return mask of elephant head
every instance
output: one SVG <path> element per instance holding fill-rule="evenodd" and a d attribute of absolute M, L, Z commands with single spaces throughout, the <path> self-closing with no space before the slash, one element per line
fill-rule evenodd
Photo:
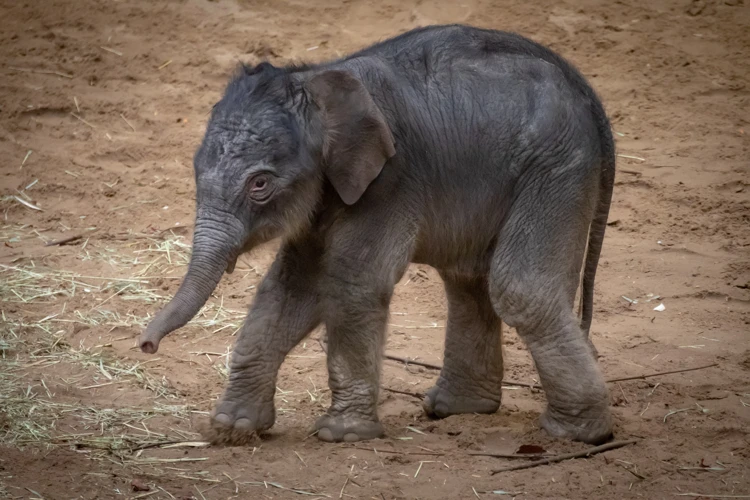
<path fill-rule="evenodd" d="M 267 62 L 252 68 L 243 66 L 227 87 L 223 98 L 214 106 L 203 141 L 194 158 L 196 190 L 196 215 L 192 255 L 186 276 L 174 297 L 153 319 L 142 334 L 139 343 L 141 351 L 155 353 L 162 338 L 170 332 L 183 326 L 198 313 L 218 284 L 224 272 L 231 273 L 240 254 L 276 237 L 293 238 L 309 228 L 321 202 L 326 182 L 330 184 L 346 205 L 355 204 L 395 152 L 392 135 L 382 113 L 361 81 L 349 71 L 309 68 L 276 68 Z"/>

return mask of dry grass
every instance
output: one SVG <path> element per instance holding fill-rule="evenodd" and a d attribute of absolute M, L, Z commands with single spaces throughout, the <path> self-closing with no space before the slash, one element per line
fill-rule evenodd
<path fill-rule="evenodd" d="M 171 297 L 157 284 L 172 273 L 182 275 L 190 257 L 190 249 L 181 236 L 170 233 L 164 237 L 128 240 L 117 249 L 86 241 L 78 249 L 78 258 L 112 269 L 114 276 L 87 275 L 41 265 L 29 259 L 0 265 L 0 292 L 2 321 L 0 332 L 0 443 L 20 447 L 41 447 L 64 446 L 87 451 L 92 458 L 114 458 L 120 462 L 137 458 L 144 449 L 196 439 L 196 433 L 175 430 L 175 436 L 150 431 L 148 421 L 162 417 L 176 417 L 185 421 L 188 429 L 191 409 L 180 403 L 180 396 L 163 376 L 155 376 L 144 367 L 145 363 L 113 358 L 104 351 L 110 344 L 87 346 L 89 339 L 110 333 L 116 328 L 129 329 L 131 335 L 143 328 L 151 318 L 150 313 L 138 314 L 139 310 L 154 311 Z M 87 405 L 65 395 L 66 390 L 85 391 L 113 386 L 119 390 L 122 383 L 129 391 L 135 385 L 150 392 L 154 400 L 143 409 L 112 404 Z M 221 300 L 205 307 L 187 327 L 213 333 L 238 330 L 245 312 L 226 309 Z M 0 240 L 15 243 L 32 238 L 45 239 L 27 227 L 6 225 L 0 228 Z M 77 374 L 68 379 L 44 378 L 58 364 Z M 78 345 L 71 345 L 68 339 L 81 325 L 93 331 Z M 220 376 L 227 377 L 227 354 L 222 363 L 215 365 Z M 45 311 L 34 319 L 32 311 Z M 0 482 L 0 498 L 4 494 Z"/>
<path fill-rule="evenodd" d="M 170 388 L 165 379 L 152 376 L 138 363 L 129 364 L 121 360 L 111 360 L 96 348 L 72 347 L 65 342 L 63 331 L 53 332 L 53 319 L 30 323 L 4 315 L 3 325 L 0 329 L 0 343 L 5 360 L 0 375 L 0 443 L 19 446 L 38 445 L 48 446 L 63 445 L 100 450 L 122 456 L 147 445 L 152 445 L 172 438 L 149 431 L 145 424 L 148 419 L 164 415 L 187 419 L 189 409 L 184 405 L 165 403 L 178 398 L 178 394 Z M 126 382 L 131 382 L 152 392 L 155 399 L 153 405 L 146 408 L 117 407 L 107 408 L 88 406 L 78 402 L 69 402 L 54 393 L 61 384 L 51 387 L 43 377 L 44 369 L 60 362 L 75 366 L 83 374 L 76 380 L 62 379 L 63 387 L 83 390 Z M 62 434 L 57 426 L 66 422 L 85 432 L 73 434 Z M 91 377 L 93 371 L 94 384 L 80 382 Z"/>
<path fill-rule="evenodd" d="M 58 322 L 78 323 L 91 326 L 143 328 L 151 318 L 150 314 L 140 316 L 132 312 L 119 312 L 136 303 L 155 305 L 166 303 L 171 297 L 154 283 L 165 278 L 180 278 L 190 259 L 190 247 L 181 236 L 170 233 L 163 239 L 150 238 L 143 240 L 137 240 L 126 248 L 117 249 L 84 245 L 81 249 L 81 260 L 105 262 L 115 271 L 127 271 L 131 274 L 125 277 L 95 276 L 37 266 L 34 261 L 21 265 L 0 264 L 0 294 L 4 302 L 29 303 L 63 302 L 60 312 L 52 317 Z M 234 333 L 238 330 L 245 315 L 244 311 L 231 310 L 223 307 L 223 297 L 218 304 L 208 303 L 186 327 L 200 327 L 214 333 L 229 329 Z M 79 308 L 66 315 L 65 303 L 82 295 L 86 298 L 93 297 L 96 304 L 88 309 Z M 0 240 L 19 241 L 25 237 L 9 230 L 7 226 L 0 230 Z"/>

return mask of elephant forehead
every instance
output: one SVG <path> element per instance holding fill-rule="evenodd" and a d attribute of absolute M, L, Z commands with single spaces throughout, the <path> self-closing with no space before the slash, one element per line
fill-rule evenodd
<path fill-rule="evenodd" d="M 261 137 L 266 136 L 270 132 L 289 127 L 289 120 L 284 107 L 272 101 L 248 97 L 244 103 L 230 106 L 224 104 L 214 112 L 210 127 L 217 133 L 226 134 L 253 135 Z"/>
<path fill-rule="evenodd" d="M 250 157 L 257 160 L 267 156 L 294 150 L 299 146 L 299 132 L 293 122 L 287 114 L 279 112 L 273 113 L 269 112 L 257 117 L 248 116 L 237 120 L 212 123 L 207 134 L 207 139 L 218 144 L 219 154 L 219 163 L 237 157 Z"/>

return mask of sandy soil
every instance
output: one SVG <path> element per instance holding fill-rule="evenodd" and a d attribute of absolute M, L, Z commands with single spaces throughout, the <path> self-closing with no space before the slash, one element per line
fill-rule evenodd
<path fill-rule="evenodd" d="M 0 498 L 305 498 L 450 498 L 495 497 L 499 491 L 520 498 L 660 498 L 750 494 L 750 150 L 750 7 L 741 0 L 580 1 L 388 0 L 378 2 L 277 0 L 77 1 L 0 2 L 0 141 L 1 175 L 0 284 L 2 316 L 0 331 Z M 226 382 L 226 356 L 258 282 L 274 256 L 273 246 L 242 258 L 235 273 L 225 278 L 201 317 L 165 339 L 156 358 L 133 349 L 140 327 L 177 288 L 188 255 L 194 206 L 191 158 L 202 134 L 208 112 L 237 62 L 319 60 L 334 57 L 416 26 L 458 21 L 519 32 L 551 46 L 579 66 L 602 96 L 617 133 L 619 159 L 615 198 L 598 281 L 593 336 L 609 379 L 718 363 L 703 370 L 610 384 L 618 439 L 639 439 L 635 445 L 579 460 L 491 476 L 490 471 L 518 461 L 468 455 L 478 451 L 514 453 L 520 445 L 537 445 L 554 454 L 584 449 L 585 445 L 549 439 L 535 422 L 544 404 L 543 392 L 508 387 L 498 414 L 461 416 L 434 422 L 424 418 L 417 398 L 384 390 L 380 410 L 389 437 L 353 446 L 324 444 L 308 437 L 313 421 L 328 405 L 324 356 L 315 333 L 287 359 L 278 381 L 278 422 L 268 437 L 247 448 L 186 447 Z M 446 315 L 442 286 L 434 270 L 414 266 L 396 289 L 387 352 L 440 364 Z M 437 371 L 385 361 L 383 385 L 415 394 L 432 386 Z M 505 338 L 506 378 L 533 383 L 536 375 L 531 359 L 513 331 Z M 99 228 L 62 247 L 43 243 L 80 234 L 90 228 Z M 182 441 L 179 448 L 163 448 L 167 441 Z"/>

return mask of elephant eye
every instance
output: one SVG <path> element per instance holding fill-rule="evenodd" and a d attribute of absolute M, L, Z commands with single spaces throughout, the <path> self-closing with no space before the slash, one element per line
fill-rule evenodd
<path fill-rule="evenodd" d="M 252 186 L 252 190 L 256 192 L 265 189 L 268 183 L 268 179 L 264 176 L 260 176 L 253 180 Z"/>
<path fill-rule="evenodd" d="M 249 195 L 252 200 L 257 203 L 264 203 L 270 199 L 275 190 L 273 185 L 271 176 L 268 174 L 259 174 L 249 180 Z"/>

